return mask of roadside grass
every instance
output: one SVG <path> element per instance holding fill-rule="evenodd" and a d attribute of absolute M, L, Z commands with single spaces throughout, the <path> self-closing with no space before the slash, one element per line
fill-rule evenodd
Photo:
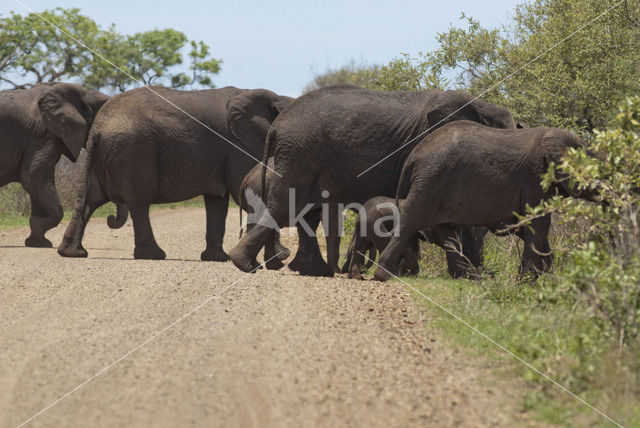
<path fill-rule="evenodd" d="M 517 276 L 521 248 L 515 237 L 500 238 L 491 235 L 487 240 L 485 250 L 485 264 L 488 270 L 496 273 L 477 280 L 452 280 L 447 276 L 443 251 L 432 245 L 423 246 L 422 272 L 418 277 L 402 277 L 406 282 L 456 315 L 613 419 L 626 426 L 640 426 L 640 345 L 626 348 L 623 353 L 612 338 L 606 336 L 582 308 L 574 302 L 557 298 L 552 291 L 552 274 L 542 276 L 535 283 L 518 281 Z M 430 323 L 442 332 L 447 341 L 474 356 L 490 359 L 498 376 L 521 377 L 529 387 L 521 406 L 542 423 L 564 426 L 612 426 L 612 423 L 512 357 L 462 323 L 440 309 L 416 292 L 412 292 L 417 306 L 425 312 Z"/>
<path fill-rule="evenodd" d="M 0 189 L 0 230 L 5 230 L 20 227 L 24 227 L 29 226 L 30 204 L 28 196 L 21 187 L 20 183 L 12 183 Z M 167 209 L 173 209 L 189 207 L 193 207 L 204 208 L 204 200 L 201 196 L 188 200 L 174 203 L 164 204 L 155 204 L 151 205 L 150 210 Z M 96 210 L 91 218 L 104 218 L 110 215 L 116 215 L 116 206 L 112 203 L 107 203 Z M 63 200 L 64 214 L 63 221 L 69 221 L 73 212 L 73 205 Z M 230 201 L 229 205 L 230 209 L 237 208 L 236 202 Z"/>

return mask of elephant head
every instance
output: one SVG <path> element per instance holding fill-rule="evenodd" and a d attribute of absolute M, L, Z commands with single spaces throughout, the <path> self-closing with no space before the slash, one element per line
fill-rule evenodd
<path fill-rule="evenodd" d="M 275 119 L 288 105 L 294 101 L 294 98 L 278 95 L 268 90 L 260 89 L 254 90 L 246 90 L 232 98 L 227 103 L 227 126 L 231 134 L 254 152 L 256 156 L 261 158 L 267 132 L 272 123 Z"/>
<path fill-rule="evenodd" d="M 85 89 L 79 85 L 63 83 L 58 83 L 50 85 L 46 85 L 37 102 L 39 112 L 48 131 L 65 144 L 65 153 L 72 161 L 76 161 L 82 148 L 85 144 L 89 129 L 98 111 L 109 97 L 99 92 Z"/>
<path fill-rule="evenodd" d="M 429 101 L 427 115 L 429 126 L 441 126 L 449 122 L 460 120 L 470 120 L 490 127 L 511 129 L 516 128 L 516 123 L 510 112 L 506 109 L 495 104 L 484 101 L 466 93 L 448 90 L 443 92 L 439 90 L 433 100 Z"/>
<path fill-rule="evenodd" d="M 546 171 L 552 162 L 556 165 L 560 165 L 569 148 L 582 149 L 587 148 L 587 144 L 580 138 L 574 134 L 568 131 L 557 129 L 549 129 L 540 140 L 540 145 L 544 161 L 544 170 Z M 595 189 L 579 189 L 575 186 L 571 186 L 567 175 L 557 170 L 556 171 L 556 181 L 555 188 L 561 195 L 574 197 L 589 200 L 595 202 L 602 202 L 599 197 L 599 192 Z M 597 157 L 597 155 L 587 149 L 587 155 Z"/>

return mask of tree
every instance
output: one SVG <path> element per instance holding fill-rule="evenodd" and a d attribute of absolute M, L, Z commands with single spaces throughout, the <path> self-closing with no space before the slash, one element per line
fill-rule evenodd
<path fill-rule="evenodd" d="M 424 66 L 439 76 L 448 73 L 456 73 L 456 86 L 479 95 L 487 91 L 485 98 L 502 104 L 511 109 L 517 117 L 532 125 L 548 125 L 570 128 L 592 134 L 596 128 L 605 127 L 626 95 L 639 92 L 640 86 L 640 27 L 633 24 L 633 17 L 637 17 L 640 6 L 628 4 L 626 8 L 616 0 L 538 0 L 532 3 L 524 3 L 516 8 L 513 23 L 501 30 L 488 30 L 481 27 L 478 22 L 463 15 L 467 28 L 452 28 L 447 32 L 438 35 L 439 48 L 427 56 Z"/>
<path fill-rule="evenodd" d="M 419 90 L 431 87 L 454 88 L 464 90 L 509 108 L 516 117 L 531 126 L 546 125 L 572 129 L 592 137 L 595 130 L 606 126 L 625 96 L 640 92 L 640 3 L 614 0 L 538 0 L 515 7 L 513 22 L 500 29 L 484 29 L 476 19 L 462 15 L 463 27 L 451 27 L 447 32 L 437 34 L 438 49 L 413 56 L 402 54 L 385 65 L 358 71 L 365 74 L 362 86 L 384 90 Z"/>
<path fill-rule="evenodd" d="M 353 59 L 342 67 L 335 69 L 327 69 L 324 73 L 316 74 L 313 79 L 302 91 L 305 93 L 324 87 L 338 85 L 353 85 L 363 87 L 370 87 L 372 83 L 369 81 L 370 75 L 375 73 L 380 67 L 376 65 L 358 65 Z"/>
<path fill-rule="evenodd" d="M 66 9 L 58 8 L 52 11 L 43 11 L 41 17 L 34 13 L 24 16 L 12 13 L 10 17 L 0 19 L 0 81 L 17 88 L 32 86 L 39 83 L 63 80 L 74 80 L 88 87 L 109 92 L 126 90 L 139 82 L 146 85 L 160 84 L 176 87 L 213 87 L 212 76 L 220 71 L 221 60 L 210 57 L 210 48 L 203 41 L 189 41 L 184 33 L 171 29 L 155 30 L 129 35 L 118 34 L 113 25 L 103 30 L 90 18 L 80 14 L 79 9 Z M 184 53 L 188 43 L 191 48 L 187 56 L 190 63 L 187 74 L 183 69 Z M 69 37 L 65 32 L 100 54 L 96 56 L 89 50 Z M 64 32 L 49 24 L 43 18 L 65 31 Z"/>

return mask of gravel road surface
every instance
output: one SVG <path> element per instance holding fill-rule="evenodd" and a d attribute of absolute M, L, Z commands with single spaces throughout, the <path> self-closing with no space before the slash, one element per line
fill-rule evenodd
<path fill-rule="evenodd" d="M 22 247 L 29 229 L 23 228 L 0 232 L 0 427 L 17 427 L 54 402 L 50 408 L 28 422 L 29 427 L 186 427 L 353 426 L 376 427 L 405 426 L 517 426 L 530 424 L 520 412 L 521 390 L 494 377 L 486 363 L 452 350 L 416 310 L 409 292 L 399 283 L 301 277 L 286 269 L 246 275 L 229 263 L 199 262 L 199 255 L 204 247 L 205 215 L 203 208 L 153 210 L 152 221 L 158 242 L 168 254 L 165 261 L 133 261 L 133 231 L 130 220 L 123 229 L 109 230 L 104 219 L 93 219 L 87 227 L 84 243 L 89 252 L 89 259 L 64 259 L 52 249 L 34 249 Z M 238 240 L 238 210 L 230 210 L 225 248 L 230 249 Z M 60 241 L 65 224 L 47 234 L 56 246 Z M 292 248 L 295 239 L 288 237 L 284 243 Z"/>

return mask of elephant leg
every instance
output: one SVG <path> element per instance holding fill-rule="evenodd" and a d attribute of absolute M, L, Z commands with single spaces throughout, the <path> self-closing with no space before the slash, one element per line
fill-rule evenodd
<path fill-rule="evenodd" d="M 375 279 L 381 281 L 385 281 L 398 273 L 398 265 L 401 257 L 406 248 L 417 236 L 419 230 L 429 226 L 429 222 L 433 213 L 421 211 L 421 206 L 430 206 L 430 204 L 426 204 L 419 198 L 414 197 L 410 199 L 411 195 L 416 190 L 412 189 L 406 200 L 400 203 L 400 216 L 398 224 L 398 233 L 393 235 L 380 255 L 377 268 L 373 275 Z"/>
<path fill-rule="evenodd" d="M 166 258 L 166 254 L 158 245 L 154 237 L 149 217 L 149 204 L 144 205 L 140 204 L 133 205 L 127 203 L 130 209 L 134 230 L 135 242 L 134 259 L 146 259 L 161 260 Z"/>
<path fill-rule="evenodd" d="M 295 271 L 299 271 L 305 257 L 305 253 L 308 245 L 305 239 L 306 233 L 304 229 L 301 225 L 296 225 L 298 237 L 298 248 L 294 257 L 288 265 L 289 269 Z M 319 210 L 314 212 L 310 213 L 303 219 L 307 222 L 311 230 L 317 230 L 321 218 Z"/>
<path fill-rule="evenodd" d="M 328 216 L 328 224 L 325 228 L 326 243 L 327 249 L 327 263 L 328 265 L 334 273 L 339 273 L 340 269 L 338 263 L 339 262 L 340 250 L 340 216 L 341 214 L 338 210 L 338 205 L 330 204 L 328 208 L 329 211 Z"/>
<path fill-rule="evenodd" d="M 206 248 L 201 254 L 201 260 L 206 261 L 212 261 L 225 262 L 229 260 L 229 256 L 224 250 L 222 245 L 225 232 L 226 218 L 228 210 L 229 195 L 228 193 L 223 197 L 205 195 L 206 221 Z"/>
<path fill-rule="evenodd" d="M 524 277 L 527 273 L 531 273 L 535 277 L 551 268 L 553 263 L 553 257 L 548 239 L 548 234 L 551 223 L 551 218 L 549 215 L 539 219 L 533 220 L 531 224 L 531 228 L 523 228 L 519 236 L 524 242 L 524 247 L 520 269 L 520 278 Z"/>
<path fill-rule="evenodd" d="M 267 241 L 265 245 L 264 259 L 266 268 L 270 270 L 278 270 L 285 266 L 284 265 L 281 260 L 281 255 L 276 247 L 276 242 L 279 243 L 279 233 L 274 230 L 271 237 Z"/>
<path fill-rule="evenodd" d="M 401 265 L 399 266 L 399 270 L 402 275 L 417 275 L 419 272 L 419 260 L 420 256 L 419 243 L 418 235 L 416 233 L 409 241 L 407 245 L 404 249 L 402 253 L 401 260 Z"/>
<path fill-rule="evenodd" d="M 58 197 L 53 180 L 53 173 L 45 183 L 38 184 L 31 182 L 24 189 L 30 194 L 31 204 L 31 211 L 30 222 L 31 234 L 25 241 L 26 247 L 34 247 L 51 248 L 52 244 L 49 240 L 45 238 L 45 233 L 59 224 L 63 216 L 63 210 Z"/>
<path fill-rule="evenodd" d="M 276 254 L 278 254 L 278 258 L 282 261 L 283 261 L 289 257 L 291 253 L 289 249 L 282 244 L 280 240 L 280 233 L 279 231 L 275 231 L 273 239 L 273 244 L 275 251 Z"/>
<path fill-rule="evenodd" d="M 231 260 L 237 268 L 245 272 L 252 272 L 259 268 L 260 264 L 257 262 L 256 257 L 262 247 L 266 244 L 268 240 L 272 239 L 273 225 L 265 225 L 271 222 L 264 223 L 264 216 L 259 222 L 253 225 L 250 229 L 248 228 L 246 233 L 240 241 L 229 253 Z M 268 212 L 272 220 L 280 227 L 286 223 L 288 214 L 286 205 L 273 208 L 268 208 Z"/>
<path fill-rule="evenodd" d="M 448 270 L 449 273 L 452 278 L 473 277 L 477 276 L 476 271 L 482 264 L 482 241 L 487 231 L 480 228 L 460 227 L 457 228 L 449 225 L 439 225 L 431 228 L 434 243 L 445 250 Z"/>
<path fill-rule="evenodd" d="M 371 241 L 365 237 L 360 236 L 355 233 L 353 238 L 355 242 L 349 254 L 350 258 L 350 262 L 348 268 L 348 277 L 354 279 L 363 279 L 361 272 L 362 267 L 365 263 L 365 253 L 374 245 Z"/>
<path fill-rule="evenodd" d="M 304 227 L 297 225 L 299 241 L 299 247 L 296 256 L 292 262 L 294 266 L 293 270 L 298 270 L 301 275 L 310 276 L 317 276 L 334 277 L 334 272 L 324 260 L 320 251 L 318 244 L 317 237 L 315 233 L 320 220 L 321 214 L 321 210 L 315 210 L 307 215 L 304 219 L 308 224 L 314 233 L 312 235 L 308 234 Z"/>
<path fill-rule="evenodd" d="M 87 257 L 88 253 L 82 244 L 82 240 L 86 226 L 90 218 L 96 209 L 108 202 L 108 199 L 97 179 L 92 173 L 83 197 L 78 200 L 72 217 L 65 231 L 62 241 L 59 245 L 57 250 L 60 255 L 64 257 Z"/>

